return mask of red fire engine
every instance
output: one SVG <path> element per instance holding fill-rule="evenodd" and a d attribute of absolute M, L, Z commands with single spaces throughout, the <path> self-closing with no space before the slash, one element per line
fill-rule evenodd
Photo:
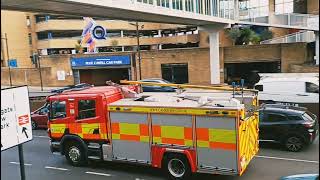
<path fill-rule="evenodd" d="M 153 167 L 165 169 L 170 177 L 177 179 L 182 179 L 189 176 L 193 173 L 200 172 L 216 174 L 242 175 L 250 161 L 258 151 L 258 131 L 257 94 L 253 92 L 245 92 L 239 95 L 228 91 L 220 91 L 204 92 L 200 91 L 173 93 L 145 93 L 137 94 L 133 97 L 127 98 L 128 93 L 124 94 L 124 88 L 117 86 L 105 86 L 101 87 L 91 87 L 80 90 L 72 90 L 48 97 L 48 102 L 50 106 L 48 129 L 51 150 L 65 156 L 69 163 L 76 166 L 83 165 L 90 159 L 109 161 L 129 162 L 139 164 L 149 165 Z M 133 90 L 134 86 L 126 86 Z"/>

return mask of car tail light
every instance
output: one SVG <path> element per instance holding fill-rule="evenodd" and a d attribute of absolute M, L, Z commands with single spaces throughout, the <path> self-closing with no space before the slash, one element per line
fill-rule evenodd
<path fill-rule="evenodd" d="M 308 122 L 304 122 L 303 125 L 308 128 L 312 128 L 313 127 L 315 123 L 314 122 L 306 121 Z"/>

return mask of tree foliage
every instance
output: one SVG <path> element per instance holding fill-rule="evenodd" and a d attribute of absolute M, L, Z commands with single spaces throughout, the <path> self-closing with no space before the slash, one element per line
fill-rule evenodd
<path fill-rule="evenodd" d="M 81 44 L 81 40 L 77 40 L 77 43 L 75 45 L 75 50 L 80 53 L 84 52 L 83 51 L 83 48 Z"/>
<path fill-rule="evenodd" d="M 247 27 L 245 28 L 232 28 L 228 30 L 227 29 L 227 34 L 232 40 L 234 45 L 247 45 L 251 43 L 254 44 L 259 44 L 261 40 L 262 41 L 267 39 L 271 39 L 273 37 L 273 33 L 272 32 L 268 30 L 264 30 L 260 35 L 255 33 L 254 31 Z"/>
<path fill-rule="evenodd" d="M 268 39 L 272 39 L 273 37 L 273 32 L 268 30 L 267 28 L 266 30 L 262 31 L 260 35 L 260 37 L 261 41 L 268 40 Z"/>
<path fill-rule="evenodd" d="M 241 35 L 241 30 L 240 32 L 239 28 L 232 28 L 228 30 L 227 29 L 227 33 L 230 38 L 233 42 L 234 45 L 236 41 Z"/>

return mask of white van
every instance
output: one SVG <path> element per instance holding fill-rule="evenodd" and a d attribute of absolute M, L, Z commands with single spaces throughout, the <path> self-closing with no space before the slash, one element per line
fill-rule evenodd
<path fill-rule="evenodd" d="M 306 107 L 312 112 L 319 117 L 319 73 L 267 73 L 265 74 L 259 74 L 260 78 L 259 82 L 255 84 L 254 88 L 259 90 L 259 94 L 258 98 L 261 103 L 269 103 L 274 102 Z"/>

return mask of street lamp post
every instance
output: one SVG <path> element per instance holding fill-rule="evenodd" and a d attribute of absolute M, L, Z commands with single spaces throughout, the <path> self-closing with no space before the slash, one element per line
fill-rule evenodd
<path fill-rule="evenodd" d="M 131 23 L 128 24 L 135 26 L 136 26 L 136 30 L 137 44 L 138 61 L 139 63 L 139 77 L 140 81 L 142 79 L 141 66 L 141 59 L 140 44 L 140 38 L 139 29 L 139 25 L 137 21 L 135 24 Z M 145 26 L 143 25 L 140 27 L 142 28 Z"/>
<path fill-rule="evenodd" d="M 10 63 L 9 52 L 8 44 L 7 33 L 5 33 L 5 38 L 2 38 L 0 39 L 4 39 L 6 43 L 7 58 L 7 63 L 9 70 L 8 68 L 9 72 L 9 76 L 10 84 L 10 88 L 12 86 L 12 82 L 11 71 Z"/>
<path fill-rule="evenodd" d="M 41 56 L 37 55 L 37 60 L 39 64 L 39 71 L 40 79 L 41 91 L 43 91 L 43 83 L 42 79 L 41 66 L 41 65 L 40 61 L 41 62 L 40 60 Z"/>
<path fill-rule="evenodd" d="M 140 42 L 139 38 L 140 40 L 139 36 L 140 38 L 139 29 L 139 25 L 137 21 L 136 24 L 136 30 L 137 44 L 138 57 L 139 67 L 139 77 L 140 81 L 142 79 L 141 66 L 141 59 L 140 46 Z"/>

